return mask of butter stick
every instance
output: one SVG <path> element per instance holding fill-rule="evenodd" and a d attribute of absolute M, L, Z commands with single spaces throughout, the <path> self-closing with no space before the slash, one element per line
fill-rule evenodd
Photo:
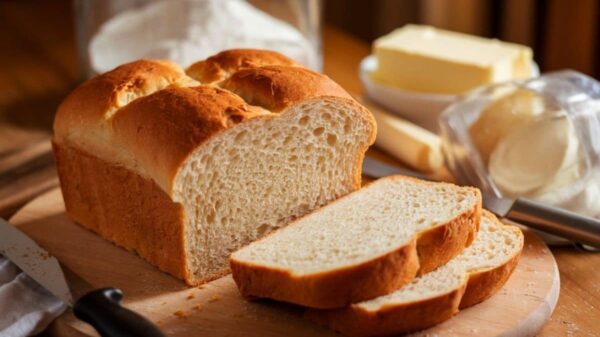
<path fill-rule="evenodd" d="M 377 70 L 371 74 L 377 82 L 410 91 L 445 94 L 459 94 L 484 84 L 501 82 L 517 78 L 526 78 L 532 76 L 532 49 L 525 46 L 448 31 L 420 25 L 407 25 L 375 40 L 373 45 L 378 64 Z"/>
<path fill-rule="evenodd" d="M 441 142 L 440 137 L 429 131 L 412 123 L 390 114 L 364 101 L 360 102 L 365 104 L 374 116 L 377 122 L 377 132 L 376 145 L 403 162 L 416 169 L 425 172 L 434 172 L 440 170 L 443 165 L 443 157 L 441 149 Z"/>

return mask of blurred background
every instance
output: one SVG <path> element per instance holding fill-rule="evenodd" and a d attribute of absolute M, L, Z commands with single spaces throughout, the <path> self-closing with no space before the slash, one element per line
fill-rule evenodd
<path fill-rule="evenodd" d="M 367 42 L 371 42 L 376 38 L 389 32 L 395 28 L 408 23 L 422 23 L 441 28 L 527 45 L 533 48 L 535 60 L 540 66 L 542 72 L 568 68 L 582 72 L 596 78 L 600 78 L 600 1 L 594 0 L 407 0 L 377 0 L 367 1 L 325 0 L 325 21 Z"/>

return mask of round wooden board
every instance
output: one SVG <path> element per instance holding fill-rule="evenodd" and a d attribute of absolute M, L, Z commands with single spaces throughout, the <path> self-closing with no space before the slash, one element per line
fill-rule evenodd
<path fill-rule="evenodd" d="M 303 319 L 301 308 L 268 301 L 248 302 L 241 298 L 231 277 L 227 276 L 196 288 L 189 288 L 182 282 L 158 270 L 134 254 L 116 246 L 74 223 L 66 216 L 60 190 L 55 189 L 32 201 L 14 216 L 11 221 L 66 265 L 95 287 L 112 286 L 120 288 L 125 292 L 125 305 L 152 320 L 169 336 L 337 336 L 334 332 Z M 555 306 L 559 291 L 559 274 L 554 258 L 545 244 L 531 232 L 525 231 L 525 247 L 518 266 L 508 283 L 491 299 L 462 311 L 452 319 L 432 328 L 415 334 L 426 336 L 533 336 L 549 318 Z M 76 320 L 69 310 L 54 323 L 51 330 L 61 336 L 98 336 L 89 326 Z"/>

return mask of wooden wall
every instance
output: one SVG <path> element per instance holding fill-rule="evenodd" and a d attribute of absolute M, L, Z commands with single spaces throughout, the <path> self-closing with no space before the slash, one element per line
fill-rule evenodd
<path fill-rule="evenodd" d="M 600 0 L 369 0 L 325 0 L 325 21 L 368 42 L 406 23 L 417 23 L 428 24 L 442 28 L 529 45 L 534 49 L 535 58 L 543 71 L 548 71 L 568 68 L 578 70 L 600 80 Z"/>

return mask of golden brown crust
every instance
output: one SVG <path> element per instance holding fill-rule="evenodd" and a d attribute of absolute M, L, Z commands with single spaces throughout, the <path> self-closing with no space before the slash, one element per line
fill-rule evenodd
<path fill-rule="evenodd" d="M 116 110 L 129 102 L 129 95 L 145 95 L 162 89 L 173 83 L 181 80 L 186 74 L 175 64 L 168 61 L 150 60 L 140 60 L 120 66 L 109 72 L 91 79 L 85 82 L 68 95 L 58 108 L 55 119 L 54 128 L 55 136 L 61 138 L 78 129 L 85 129 L 92 130 L 109 118 Z"/>
<path fill-rule="evenodd" d="M 479 227 L 482 209 L 482 203 L 481 194 L 479 190 L 475 188 L 470 188 L 472 193 L 476 195 L 478 199 L 477 204 L 471 209 L 450 223 L 432 228 L 420 234 L 417 247 L 420 263 L 419 275 L 430 272 L 443 265 L 462 252 L 464 248 L 470 246 L 478 231 Z"/>
<path fill-rule="evenodd" d="M 472 272 L 469 277 L 465 294 L 462 299 L 460 304 L 460 308 L 466 308 L 486 300 L 494 294 L 507 282 L 518 263 L 522 249 L 514 256 L 503 264 L 495 268 L 478 272 Z M 520 232 L 519 228 L 512 226 L 512 230 Z"/>
<path fill-rule="evenodd" d="M 191 65 L 186 71 L 189 76 L 203 83 L 219 82 L 227 78 L 232 74 L 244 68 L 250 68 L 271 65 L 298 66 L 295 62 L 281 54 L 272 51 L 252 49 L 234 49 L 221 52 L 202 61 L 197 62 Z"/>
<path fill-rule="evenodd" d="M 375 313 L 352 308 L 337 310 L 308 310 L 305 316 L 318 324 L 327 326 L 336 331 L 348 336 L 393 336 L 408 332 L 422 330 L 440 323 L 453 317 L 458 311 L 459 304 L 466 288 L 463 283 L 459 288 L 441 296 L 395 306 Z"/>
<path fill-rule="evenodd" d="M 490 297 L 498 291 L 506 282 L 516 267 L 522 250 L 522 245 L 517 253 L 500 265 L 481 271 L 471 272 L 459 286 L 448 293 L 418 301 L 399 304 L 389 304 L 376 311 L 365 310 L 356 305 L 351 305 L 345 308 L 336 310 L 310 310 L 306 311 L 306 317 L 322 325 L 327 326 L 348 336 L 389 336 L 426 329 L 449 319 L 461 309 L 477 304 Z M 484 210 L 485 216 L 499 223 L 495 216 Z M 514 226 L 509 227 L 522 237 L 520 230 Z"/>
<path fill-rule="evenodd" d="M 459 253 L 470 244 L 479 227 L 481 212 L 481 196 L 478 189 L 473 188 L 469 191 L 477 196 L 477 202 L 472 208 L 455 217 L 452 221 L 435 227 L 422 233 L 415 233 L 415 238 L 409 242 L 386 254 L 360 264 L 346 267 L 327 272 L 303 276 L 296 276 L 287 271 L 250 264 L 231 257 L 230 261 L 233 277 L 242 295 L 246 297 L 264 297 L 320 309 L 340 308 L 349 304 L 369 299 L 389 293 L 410 282 L 422 270 L 430 271 L 444 264 Z M 437 184 L 402 176 L 392 176 L 377 180 L 371 184 L 383 183 L 387 180 L 413 180 L 425 184 Z M 338 202 L 346 197 L 342 197 L 331 204 Z M 315 212 L 322 212 L 323 207 Z M 261 240 L 268 240 L 267 236 Z"/>
<path fill-rule="evenodd" d="M 223 275 L 226 271 L 209 276 L 204 280 L 197 280 L 184 270 L 185 259 L 181 255 L 185 250 L 184 243 L 179 241 L 180 232 L 174 233 L 166 232 L 166 222 L 170 222 L 174 230 L 184 231 L 185 220 L 180 204 L 172 205 L 174 178 L 187 158 L 210 138 L 231 127 L 258 116 L 275 118 L 279 115 L 250 104 L 231 91 L 212 85 L 201 85 L 190 77 L 177 65 L 167 61 L 141 60 L 123 65 L 82 84 L 69 95 L 57 110 L 54 126 L 54 141 L 58 170 L 68 212 L 73 219 L 119 245 L 139 252 L 141 256 L 162 269 L 193 284 Z M 252 50 L 234 50 L 221 53 L 201 64 L 190 67 L 190 76 L 203 71 L 201 67 L 208 67 L 204 76 L 235 75 L 238 71 L 275 64 L 295 69 L 295 64 L 284 56 L 273 52 Z M 340 103 L 363 112 L 373 123 L 369 144 L 374 141 L 375 129 L 373 118 L 368 111 L 353 100 L 341 89 L 329 90 L 338 86 L 326 77 L 306 70 L 306 76 L 318 78 L 323 88 L 312 86 L 313 93 L 296 94 L 290 99 L 280 96 L 276 97 L 290 105 L 326 96 L 335 98 Z M 123 228 L 130 228 L 122 221 L 105 222 L 109 219 L 120 218 L 134 221 L 133 227 L 141 233 L 155 231 L 168 237 L 162 241 L 171 243 L 172 248 L 158 247 L 153 234 L 143 235 L 123 233 Z M 355 172 L 356 183 L 353 189 L 360 187 L 360 168 L 362 161 L 357 161 Z M 120 194 L 102 187 L 103 195 L 96 196 L 100 180 L 103 186 L 111 186 Z M 85 205 L 92 195 L 100 200 L 97 206 Z M 83 172 L 96 180 L 79 177 L 73 172 Z M 252 84 L 244 83 L 244 90 L 251 90 Z M 170 205 L 160 193 L 161 189 L 169 199 Z M 278 84 L 286 75 L 277 74 Z M 256 83 L 257 90 L 262 90 L 262 84 Z M 294 93 L 289 88 L 281 92 Z M 154 215 L 161 223 L 155 224 Z M 137 191 L 140 193 L 124 193 L 128 191 Z M 216 75 L 211 75 L 217 66 Z M 111 176 L 118 184 L 109 180 Z"/>
<path fill-rule="evenodd" d="M 222 87 L 232 91 L 244 98 L 249 104 L 261 106 L 272 111 L 278 112 L 295 103 L 316 97 L 325 96 L 334 96 L 352 99 L 350 95 L 336 83 L 331 80 L 326 76 L 301 67 L 281 66 L 265 66 L 254 68 L 245 68 L 235 73 L 221 84 Z"/>
<path fill-rule="evenodd" d="M 131 155 L 170 195 L 171 185 L 178 170 L 189 154 L 202 143 L 219 132 L 262 113 L 244 102 L 240 97 L 226 90 L 205 86 L 195 87 L 171 87 L 138 99 L 121 109 L 112 120 L 112 127 L 116 141 L 129 149 Z"/>
<path fill-rule="evenodd" d="M 230 260 L 233 277 L 242 295 L 249 298 L 255 297 L 268 297 L 314 308 L 337 308 L 378 296 L 385 292 L 390 292 L 411 281 L 417 273 L 419 264 L 414 240 L 396 250 L 382 256 L 349 268 L 313 275 L 298 277 L 287 272 L 261 266 L 254 266 L 250 268 L 245 264 Z"/>
<path fill-rule="evenodd" d="M 154 183 L 125 168 L 116 166 L 87 153 L 60 143 L 53 142 L 53 147 L 63 196 L 67 213 L 73 220 L 103 237 L 129 250 L 134 251 L 160 269 L 180 278 L 189 279 L 185 265 L 184 228 L 185 216 L 182 205 L 171 201 L 170 197 Z"/>

